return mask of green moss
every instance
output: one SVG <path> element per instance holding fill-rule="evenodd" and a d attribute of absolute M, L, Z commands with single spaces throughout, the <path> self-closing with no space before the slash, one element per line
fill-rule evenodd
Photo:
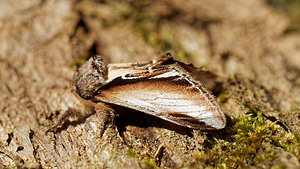
<path fill-rule="evenodd" d="M 279 156 L 278 151 L 274 151 L 276 147 L 281 147 L 285 151 L 290 152 L 299 157 L 299 139 L 293 134 L 286 132 L 283 128 L 276 125 L 276 123 L 269 123 L 260 110 L 249 105 L 245 105 L 250 113 L 242 117 L 234 118 L 231 119 L 231 125 L 224 130 L 224 133 L 220 134 L 219 139 L 216 138 L 210 139 L 208 134 L 208 140 L 203 151 L 197 153 L 195 157 L 201 163 L 208 167 L 227 168 L 243 168 L 248 167 L 251 165 L 258 166 L 262 164 L 266 161 L 272 161 Z"/>
<path fill-rule="evenodd" d="M 145 168 L 152 169 L 158 168 L 158 167 L 155 162 L 155 160 L 149 157 L 146 157 L 144 161 L 144 164 Z"/>
<path fill-rule="evenodd" d="M 295 31 L 299 33 L 300 31 L 300 19 L 299 21 L 300 13 L 300 1 L 294 0 L 266 0 L 268 4 L 269 4 L 273 7 L 277 9 L 285 12 L 291 21 L 291 25 L 288 31 Z"/>
<path fill-rule="evenodd" d="M 138 158 L 141 162 L 142 158 L 142 157 L 137 154 L 129 147 L 127 147 L 127 151 L 130 157 Z"/>
<path fill-rule="evenodd" d="M 222 88 L 219 95 L 217 97 L 217 102 L 220 103 L 224 103 L 226 100 L 226 89 L 224 88 Z"/>
<path fill-rule="evenodd" d="M 143 158 L 132 150 L 130 147 L 127 147 L 127 151 L 130 157 L 138 158 L 139 161 L 143 161 L 143 164 L 145 168 L 154 169 L 159 167 L 156 164 L 154 159 L 148 156 L 147 156 L 144 158 Z"/>
<path fill-rule="evenodd" d="M 277 166 L 275 166 L 270 169 L 284 169 L 286 167 Z"/>
<path fill-rule="evenodd" d="M 124 13 L 124 20 L 133 20 L 134 26 L 140 34 L 144 41 L 150 45 L 154 48 L 157 54 L 169 52 L 176 53 L 176 59 L 183 61 L 186 57 L 191 55 L 181 48 L 179 44 L 173 41 L 174 36 L 172 31 L 167 28 L 162 28 L 162 25 L 165 21 L 165 19 L 156 13 L 151 10 L 147 10 L 151 3 L 146 1 L 135 1 L 131 3 L 132 10 L 128 13 Z"/>

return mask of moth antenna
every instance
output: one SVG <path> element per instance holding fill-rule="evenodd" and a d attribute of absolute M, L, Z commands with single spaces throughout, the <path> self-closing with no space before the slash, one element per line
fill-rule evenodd
<path fill-rule="evenodd" d="M 106 106 L 101 105 L 88 100 L 86 100 L 81 97 L 74 91 L 72 91 L 72 92 L 76 98 L 77 99 L 81 102 L 87 105 L 93 106 L 94 107 L 103 109 L 111 111 L 115 111 L 114 110 Z"/>
<path fill-rule="evenodd" d="M 103 61 L 102 57 L 99 55 L 94 55 L 79 68 L 76 73 L 74 79 L 77 93 L 78 93 L 82 98 L 87 99 L 92 97 L 94 92 L 96 91 L 105 84 L 105 80 L 107 79 L 108 70 L 106 65 Z"/>

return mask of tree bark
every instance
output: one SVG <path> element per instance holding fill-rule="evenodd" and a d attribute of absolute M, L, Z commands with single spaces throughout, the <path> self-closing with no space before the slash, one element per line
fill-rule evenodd
<path fill-rule="evenodd" d="M 150 3 L 125 1 L 115 2 L 77 1 L 36 0 L 32 1 L 0 1 L 0 8 L 0 162 L 0 166 L 11 167 L 46 168 L 50 167 L 67 168 L 87 167 L 92 168 L 119 168 L 192 167 L 201 168 L 208 166 L 219 167 L 219 163 L 226 168 L 230 164 L 220 157 L 219 161 L 214 158 L 226 151 L 230 152 L 237 147 L 226 146 L 224 142 L 242 144 L 236 136 L 237 122 L 231 118 L 245 117 L 247 113 L 263 113 L 261 129 L 274 123 L 278 132 L 260 134 L 253 128 L 255 134 L 261 138 L 261 145 L 255 153 L 250 154 L 251 158 L 241 155 L 233 157 L 228 156 L 229 161 L 238 158 L 248 167 L 270 168 L 274 166 L 299 167 L 299 152 L 300 82 L 300 47 L 299 34 L 285 33 L 289 26 L 289 20 L 281 13 L 276 11 L 260 0 L 246 1 L 193 0 L 185 1 L 154 1 Z M 114 107 L 115 111 L 110 113 L 105 131 L 101 133 L 105 116 L 101 113 L 96 113 L 86 116 L 86 107 L 71 94 L 73 76 L 77 67 L 92 54 L 101 54 L 107 63 L 147 61 L 169 51 L 173 52 L 176 59 L 199 66 L 204 66 L 219 76 L 220 80 L 209 87 L 216 96 L 228 119 L 227 127 L 220 131 L 203 131 L 187 129 L 145 114 L 124 108 Z M 59 131 L 49 131 L 63 116 L 66 111 L 81 112 L 65 119 L 66 121 Z M 256 161 L 250 160 L 265 155 L 266 151 L 273 153 L 275 158 Z M 278 136 L 282 136 L 281 140 L 274 140 Z M 288 139 L 291 143 L 286 143 L 284 139 Z M 224 148 L 217 149 L 218 144 Z"/>

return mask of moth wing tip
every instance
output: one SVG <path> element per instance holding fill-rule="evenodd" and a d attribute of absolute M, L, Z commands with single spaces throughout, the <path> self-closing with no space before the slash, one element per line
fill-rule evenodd
<path fill-rule="evenodd" d="M 226 127 L 226 119 L 223 113 L 220 117 L 220 115 L 218 116 L 211 116 L 211 117 L 204 120 L 203 122 L 204 122 L 206 127 L 208 128 L 206 129 L 213 130 L 218 130 L 222 129 Z"/>
<path fill-rule="evenodd" d="M 212 126 L 214 128 L 218 130 L 222 129 L 226 127 L 226 120 L 225 116 L 221 116 L 223 117 L 216 117 L 214 118 L 214 122 Z"/>

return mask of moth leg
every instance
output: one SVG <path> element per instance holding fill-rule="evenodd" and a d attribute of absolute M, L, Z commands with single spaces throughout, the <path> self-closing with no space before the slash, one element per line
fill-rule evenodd
<path fill-rule="evenodd" d="M 88 117 L 92 115 L 96 112 L 94 107 L 90 106 L 85 106 L 84 110 L 82 111 L 72 108 L 68 108 L 62 115 L 59 119 L 57 123 L 52 126 L 48 131 L 52 131 L 56 133 L 56 132 L 60 132 L 65 129 L 70 125 L 71 125 L 75 126 L 76 125 L 84 122 Z M 71 120 L 71 118 L 76 118 L 73 120 Z"/>
<path fill-rule="evenodd" d="M 77 99 L 83 103 L 88 107 L 93 108 L 93 110 L 92 114 L 96 113 L 100 115 L 101 118 L 100 123 L 100 136 L 102 136 L 106 128 L 107 123 L 109 119 L 111 112 L 113 112 L 113 109 L 112 109 L 108 106 L 103 103 L 99 102 L 100 103 L 95 103 L 91 101 L 81 98 L 74 90 L 73 93 Z"/>
<path fill-rule="evenodd" d="M 100 136 L 101 138 L 104 133 L 107 127 L 108 123 L 110 120 L 111 115 L 112 111 L 106 109 L 98 108 L 96 106 L 95 110 L 98 115 L 100 115 Z"/>

